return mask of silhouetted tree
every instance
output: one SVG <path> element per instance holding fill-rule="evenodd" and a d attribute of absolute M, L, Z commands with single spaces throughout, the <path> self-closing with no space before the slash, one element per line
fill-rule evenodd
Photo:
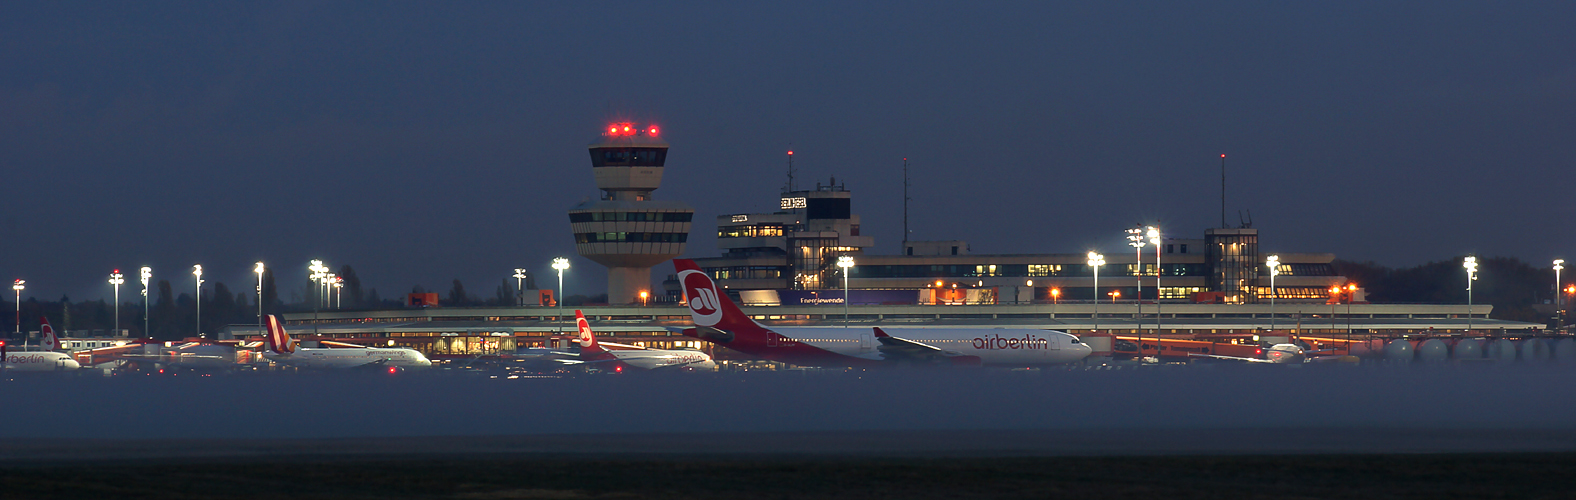
<path fill-rule="evenodd" d="M 168 280 L 159 280 L 157 287 L 158 291 L 158 299 L 154 306 L 152 322 L 153 333 L 152 337 L 161 340 L 169 340 L 179 338 L 174 335 L 174 323 L 177 319 L 177 311 L 171 285 Z"/>
<path fill-rule="evenodd" d="M 458 278 L 454 279 L 448 298 L 449 305 L 456 307 L 469 305 L 469 297 L 463 285 Z"/>
<path fill-rule="evenodd" d="M 368 288 L 367 295 L 365 300 L 368 306 L 374 308 L 380 308 L 385 307 L 381 298 L 378 294 L 375 288 Z"/>
<path fill-rule="evenodd" d="M 274 271 L 270 269 L 265 269 L 263 276 L 263 287 L 261 300 L 265 314 L 277 314 L 280 306 L 280 302 L 278 293 L 278 289 L 275 284 Z"/>
<path fill-rule="evenodd" d="M 347 302 L 350 307 L 355 308 L 363 307 L 363 302 L 364 296 L 361 282 L 353 269 L 350 265 L 343 265 L 338 276 L 344 279 L 341 300 Z"/>

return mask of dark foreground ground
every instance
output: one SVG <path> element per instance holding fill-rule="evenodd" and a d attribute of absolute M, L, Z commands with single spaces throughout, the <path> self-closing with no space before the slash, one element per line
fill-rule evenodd
<path fill-rule="evenodd" d="M 1277 498 L 1576 498 L 1576 453 L 1541 454 L 1366 455 L 952 458 L 840 458 L 708 456 L 620 458 L 575 456 L 489 456 L 412 459 L 289 459 L 75 463 L 0 467 L 0 498 L 71 498 L 247 499 L 256 498 L 327 499 L 398 498 L 507 499 L 546 498 L 852 498 Z"/>

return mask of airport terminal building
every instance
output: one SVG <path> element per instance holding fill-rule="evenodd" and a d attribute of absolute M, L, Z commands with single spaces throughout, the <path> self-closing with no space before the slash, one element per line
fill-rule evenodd
<path fill-rule="evenodd" d="M 1199 237 L 1133 231 L 1135 244 L 1097 257 L 1089 254 L 977 254 L 963 241 L 905 241 L 898 256 L 866 254 L 875 241 L 862 230 L 851 192 L 834 180 L 811 188 L 784 190 L 770 213 L 739 213 L 716 216 L 719 256 L 694 260 L 754 318 L 765 325 L 934 328 L 963 326 L 1050 329 L 1085 336 L 1135 335 L 1171 339 L 1257 339 L 1258 335 L 1367 339 L 1423 334 L 1524 336 L 1539 333 L 1544 325 L 1488 319 L 1491 306 L 1456 304 L 1368 304 L 1360 287 L 1334 271 L 1334 255 L 1323 253 L 1281 253 L 1272 278 L 1255 228 L 1209 228 Z M 658 138 L 658 131 L 616 124 L 590 145 L 593 171 L 603 199 L 580 204 L 569 211 L 570 233 L 579 253 L 609 267 L 609 305 L 581 306 L 595 330 L 609 341 L 658 348 L 703 348 L 721 359 L 738 359 L 726 350 L 671 330 L 693 325 L 668 260 L 684 251 L 693 211 L 681 201 L 654 201 L 649 196 L 659 185 L 669 143 Z M 574 309 L 534 305 L 496 308 L 418 308 L 285 314 L 283 320 L 302 340 L 333 339 L 371 345 L 412 347 L 434 358 L 503 355 L 525 347 L 562 346 L 572 334 Z M 645 294 L 652 266 L 668 275 L 660 293 Z M 238 338 L 258 335 L 255 325 L 234 325 L 224 335 Z"/>

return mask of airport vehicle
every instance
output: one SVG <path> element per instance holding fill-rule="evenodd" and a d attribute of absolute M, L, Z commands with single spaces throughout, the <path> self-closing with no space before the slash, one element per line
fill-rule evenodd
<path fill-rule="evenodd" d="M 719 290 L 714 281 L 691 260 L 674 259 L 675 266 L 695 327 L 677 330 L 685 335 L 709 341 L 758 358 L 804 366 L 835 367 L 880 366 L 898 364 L 1029 366 L 1062 364 L 1078 362 L 1090 354 L 1091 348 L 1072 335 L 1052 330 L 980 328 L 794 327 L 767 328 L 747 316 L 732 300 Z"/>
<path fill-rule="evenodd" d="M 24 371 L 28 372 L 43 371 L 63 371 L 80 369 L 81 365 L 69 354 L 54 351 L 59 345 L 59 341 L 47 318 L 41 318 L 41 325 L 40 332 L 43 338 L 41 345 L 44 350 L 38 351 L 25 351 L 7 352 L 4 357 L 3 368 L 9 371 Z"/>
<path fill-rule="evenodd" d="M 576 310 L 576 319 L 578 331 L 577 341 L 581 347 L 579 358 L 580 363 L 611 363 L 621 367 L 626 366 L 633 368 L 646 370 L 657 369 L 679 369 L 716 370 L 716 364 L 710 356 L 698 350 L 680 349 L 656 349 L 622 344 L 602 343 L 597 340 L 581 310 Z"/>
<path fill-rule="evenodd" d="M 277 363 L 309 369 L 339 369 L 388 367 L 392 370 L 407 368 L 420 368 L 431 367 L 431 361 L 419 352 L 408 348 L 343 347 L 337 348 L 298 348 L 275 315 L 268 315 L 265 319 L 266 328 L 264 357 Z"/>

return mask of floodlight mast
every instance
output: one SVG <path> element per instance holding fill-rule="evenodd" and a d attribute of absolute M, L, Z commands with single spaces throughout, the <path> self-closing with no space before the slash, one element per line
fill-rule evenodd
<path fill-rule="evenodd" d="M 1091 332 L 1098 332 L 1099 321 L 1098 310 L 1098 306 L 1099 302 L 1098 297 L 1099 293 L 1098 288 L 1098 271 L 1099 267 L 1105 265 L 1105 261 L 1103 255 L 1093 251 L 1087 253 L 1087 265 L 1093 269 L 1094 285 L 1094 303 L 1093 324 L 1094 328 Z M 1141 346 L 1139 354 L 1141 355 Z"/>
<path fill-rule="evenodd" d="M 116 268 L 109 276 L 108 283 L 114 286 L 114 333 L 110 336 L 119 336 L 118 319 L 119 321 L 118 310 L 119 301 L 118 298 L 118 292 L 119 288 L 124 282 L 123 275 Z"/>
<path fill-rule="evenodd" d="M 570 268 L 570 263 L 568 259 L 563 257 L 556 257 L 552 262 L 551 267 L 557 271 L 559 285 L 558 296 L 555 301 L 558 303 L 559 315 L 560 322 L 564 320 L 563 305 L 563 275 L 564 271 Z M 562 334 L 562 325 L 560 332 Z"/>
<path fill-rule="evenodd" d="M 200 339 L 202 335 L 200 308 L 201 302 L 201 286 L 204 281 L 202 277 L 203 272 L 201 264 L 192 266 L 196 290 L 195 302 L 196 306 L 196 317 L 197 335 Z"/>
<path fill-rule="evenodd" d="M 1269 273 L 1271 278 L 1271 289 L 1270 330 L 1272 334 L 1275 330 L 1275 303 L 1276 295 L 1275 278 L 1278 276 L 1280 263 L 1278 255 L 1271 255 L 1267 257 L 1266 264 L 1269 269 Z"/>
<path fill-rule="evenodd" d="M 1473 313 L 1472 298 L 1473 282 L 1477 280 L 1476 274 L 1478 269 L 1478 265 L 1476 257 L 1470 255 L 1464 258 L 1463 266 L 1466 270 L 1468 277 L 1467 289 L 1468 295 L 1468 332 L 1470 333 L 1473 328 Z"/>
<path fill-rule="evenodd" d="M 845 318 L 845 330 L 849 325 L 849 271 L 855 264 L 854 260 L 851 256 L 843 255 L 838 258 L 836 265 L 842 269 L 844 289 Z"/>
<path fill-rule="evenodd" d="M 23 289 L 25 289 L 25 280 L 19 279 L 15 279 L 13 289 L 16 294 L 16 335 L 20 337 L 20 294 Z M 24 348 L 27 344 L 27 340 L 24 336 Z M 1 359 L 0 362 L 4 362 Z"/>
<path fill-rule="evenodd" d="M 1151 244 L 1155 249 L 1156 255 L 1155 263 L 1157 270 L 1156 277 L 1155 290 L 1157 298 L 1155 311 L 1156 313 L 1156 329 L 1157 355 L 1156 360 L 1159 361 L 1160 346 L 1163 338 L 1161 335 L 1161 318 L 1160 314 L 1161 306 L 1161 278 L 1163 274 L 1161 263 L 1161 242 L 1162 240 L 1160 230 L 1154 226 L 1148 226 L 1146 229 L 1146 235 L 1149 239 Z"/>
<path fill-rule="evenodd" d="M 151 339 L 149 315 L 149 305 L 148 298 L 149 286 L 152 274 L 152 268 L 145 266 L 140 268 L 140 280 L 143 287 L 141 292 L 143 297 L 145 311 L 144 316 L 145 324 L 142 336 Z"/>
<path fill-rule="evenodd" d="M 526 268 L 515 268 L 512 277 L 517 278 L 517 306 L 523 306 L 523 279 L 528 277 Z"/>
<path fill-rule="evenodd" d="M 255 263 L 254 271 L 258 276 L 258 282 L 256 287 L 258 308 L 258 322 L 259 334 L 263 334 L 262 327 L 263 303 L 263 277 L 265 270 L 264 262 L 259 261 Z"/>
<path fill-rule="evenodd" d="M 319 310 L 321 305 L 322 282 L 328 275 L 328 267 L 324 265 L 322 260 L 311 260 L 308 268 L 311 273 L 308 278 L 314 283 L 314 288 L 315 292 L 318 296 L 313 298 L 314 308 L 314 314 L 313 329 L 314 335 L 318 335 Z"/>
<path fill-rule="evenodd" d="M 1126 230 L 1129 245 L 1135 248 L 1136 278 L 1137 289 L 1135 302 L 1137 306 L 1137 329 L 1138 345 L 1142 345 L 1143 314 L 1142 309 L 1142 289 L 1143 277 L 1142 250 L 1146 243 L 1144 237 L 1142 228 L 1131 228 Z"/>
<path fill-rule="evenodd" d="M 1564 259 L 1557 259 L 1553 261 L 1553 269 L 1555 272 L 1555 280 L 1554 293 L 1556 300 L 1555 316 L 1556 318 L 1556 326 L 1555 333 L 1558 334 L 1563 330 L 1563 318 L 1561 314 L 1561 286 L 1560 273 L 1563 268 Z"/>

